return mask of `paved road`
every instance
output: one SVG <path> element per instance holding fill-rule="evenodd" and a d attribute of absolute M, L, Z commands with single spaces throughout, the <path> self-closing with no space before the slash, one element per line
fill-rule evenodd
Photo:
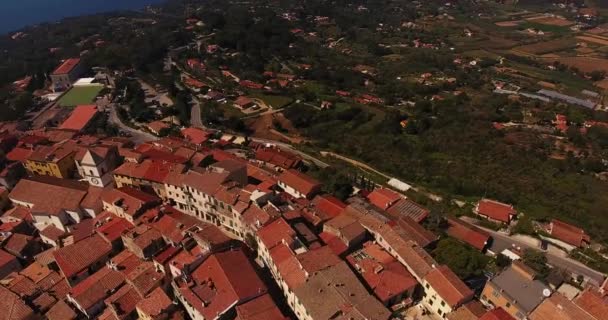
<path fill-rule="evenodd" d="M 131 139 L 134 143 L 138 144 L 150 141 L 157 140 L 157 137 L 149 133 L 135 129 L 126 125 L 122 122 L 118 116 L 115 103 L 108 106 L 110 111 L 109 119 L 110 123 L 116 125 L 119 129 L 123 131 L 128 132 L 132 135 Z"/>
<path fill-rule="evenodd" d="M 583 264 L 575 260 L 566 257 L 562 257 L 545 251 L 544 253 L 550 266 L 561 268 L 575 274 L 584 276 L 587 280 L 596 285 L 601 285 L 606 276 L 600 272 L 590 268 Z M 529 248 L 541 251 L 540 249 L 529 244 L 499 232 L 479 226 L 478 227 L 491 234 L 494 239 L 494 242 L 492 248 L 500 252 L 505 247 L 511 247 L 514 245 L 523 249 Z"/>
<path fill-rule="evenodd" d="M 193 97 L 192 101 L 191 118 L 190 123 L 192 127 L 205 128 L 204 124 L 202 123 L 201 114 L 201 104 L 197 97 Z"/>

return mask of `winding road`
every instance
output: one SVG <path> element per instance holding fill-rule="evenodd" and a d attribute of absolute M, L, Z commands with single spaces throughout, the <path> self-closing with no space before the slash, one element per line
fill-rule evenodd
<path fill-rule="evenodd" d="M 109 122 L 115 125 L 122 131 L 127 132 L 131 135 L 131 139 L 135 144 L 139 144 L 150 141 L 157 140 L 157 137 L 149 133 L 139 130 L 133 128 L 128 126 L 122 122 L 118 115 L 116 110 L 117 106 L 114 104 L 110 104 L 107 109 L 109 109 Z"/>

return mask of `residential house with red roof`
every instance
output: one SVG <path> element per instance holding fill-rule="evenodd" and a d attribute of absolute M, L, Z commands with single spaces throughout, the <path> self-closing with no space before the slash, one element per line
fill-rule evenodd
<path fill-rule="evenodd" d="M 21 270 L 21 265 L 16 256 L 13 255 L 1 249 L 0 250 L 0 279 L 2 279 L 11 273 Z"/>
<path fill-rule="evenodd" d="M 470 245 L 476 249 L 482 251 L 484 251 L 490 243 L 491 239 L 490 235 L 486 232 L 480 229 L 457 218 L 451 217 L 447 219 L 448 223 L 448 227 L 446 233 L 450 236 Z"/>
<path fill-rule="evenodd" d="M 185 140 L 197 146 L 201 146 L 207 141 L 208 141 L 212 133 L 199 128 L 189 127 L 181 130 L 181 133 Z"/>
<path fill-rule="evenodd" d="M 277 170 L 282 170 L 297 169 L 302 163 L 302 159 L 298 156 L 292 153 L 283 150 L 279 148 L 274 148 L 270 147 L 268 148 L 261 148 L 257 149 L 255 155 L 255 159 L 262 164 L 264 164 Z"/>
<path fill-rule="evenodd" d="M 85 72 L 84 67 L 81 63 L 80 58 L 70 58 L 65 60 L 51 73 L 50 77 L 55 91 L 70 88 L 75 81 Z"/>
<path fill-rule="evenodd" d="M 508 224 L 517 216 L 517 212 L 515 210 L 512 205 L 510 205 L 493 200 L 487 199 L 481 199 L 476 205 L 472 212 L 484 218 L 494 222 Z"/>
<path fill-rule="evenodd" d="M 405 198 L 401 194 L 386 188 L 378 188 L 371 192 L 367 197 L 368 201 L 378 208 L 387 212 L 393 219 L 398 220 L 403 217 L 409 217 L 419 223 L 425 219 L 429 215 L 430 211 L 415 202 Z"/>
<path fill-rule="evenodd" d="M 517 320 L 502 308 L 498 307 L 491 310 L 487 312 L 478 319 L 480 320 Z M 571 320 L 577 319 L 584 320 L 584 318 L 575 318 Z M 555 318 L 550 318 L 553 319 L 558 320 Z"/>
<path fill-rule="evenodd" d="M 421 284 L 424 288 L 425 294 L 423 301 L 424 306 L 430 311 L 442 317 L 455 310 L 463 304 L 472 300 L 474 296 L 474 292 L 463 282 L 459 278 L 448 266 L 442 266 L 434 267 L 424 278 Z"/>
<path fill-rule="evenodd" d="M 237 108 L 243 110 L 256 106 L 256 104 L 253 100 L 248 97 L 244 96 L 240 96 L 234 101 L 233 105 Z"/>
<path fill-rule="evenodd" d="M 390 306 L 402 302 L 409 297 L 412 302 L 413 295 L 418 283 L 414 277 L 408 272 L 406 268 L 378 245 L 371 242 L 366 242 L 362 249 L 351 254 L 346 258 L 351 267 L 362 277 L 367 286 L 371 288 L 378 299 L 386 306 Z"/>
<path fill-rule="evenodd" d="M 118 217 L 123 218 L 132 223 L 134 223 L 137 218 L 147 210 L 160 204 L 161 204 L 162 200 L 155 196 L 135 188 L 129 187 L 122 187 L 115 189 L 105 189 L 101 195 L 101 200 L 103 204 L 103 209 L 113 213 Z"/>
<path fill-rule="evenodd" d="M 549 225 L 548 231 L 551 236 L 570 245 L 580 248 L 589 246 L 590 242 L 590 236 L 586 234 L 584 230 L 572 225 L 556 219 L 553 219 Z"/>
<path fill-rule="evenodd" d="M 75 108 L 70 115 L 59 127 L 59 129 L 66 130 L 71 130 L 79 132 L 85 131 L 91 124 L 99 114 L 98 110 L 96 105 L 80 105 Z"/>
<path fill-rule="evenodd" d="M 278 186 L 282 188 L 287 193 L 295 198 L 301 198 L 312 199 L 312 197 L 321 192 L 322 184 L 316 180 L 309 176 L 294 169 L 290 169 L 283 172 L 278 178 Z"/>
<path fill-rule="evenodd" d="M 608 303 L 606 303 L 606 295 L 603 295 L 593 287 L 587 288 L 581 293 L 573 300 L 576 305 L 585 310 L 596 320 L 604 320 L 608 312 Z"/>
<path fill-rule="evenodd" d="M 240 305 L 236 306 L 236 316 L 235 320 L 288 320 L 289 318 L 283 315 L 269 294 L 265 294 Z"/>
<path fill-rule="evenodd" d="M 62 274 L 72 286 L 78 283 L 103 266 L 108 259 L 112 251 L 112 246 L 102 237 L 96 234 L 71 245 L 59 248 L 53 252 L 54 258 Z"/>
<path fill-rule="evenodd" d="M 267 288 L 257 275 L 253 267 L 241 249 L 236 249 L 214 254 L 210 256 L 186 278 L 174 280 L 173 285 L 175 295 L 192 319 L 217 319 L 233 312 L 235 307 L 245 303 L 263 295 L 267 292 Z"/>
<path fill-rule="evenodd" d="M 563 295 L 559 292 L 556 292 L 546 299 L 531 313 L 529 318 L 532 320 L 597 320 L 593 316 L 580 306 Z M 488 320 L 493 320 L 493 318 L 488 318 Z M 500 318 L 496 318 L 494 319 L 503 320 Z"/>
<path fill-rule="evenodd" d="M 47 177 L 35 177 L 37 178 L 21 179 L 8 196 L 14 205 L 21 206 L 29 209 L 33 218 L 34 224 L 40 231 L 52 224 L 57 228 L 66 231 L 66 227 L 74 222 L 78 222 L 86 215 L 85 211 L 81 206 L 88 192 L 88 184 L 75 181 L 59 179 Z"/>
<path fill-rule="evenodd" d="M 170 163 L 157 160 L 151 160 L 147 159 L 140 163 L 126 162 L 114 170 L 113 174 L 115 183 L 118 188 L 128 186 L 153 192 L 163 199 L 167 199 L 165 184 L 166 179 L 172 174 L 185 172 L 186 166 L 182 164 Z"/>
<path fill-rule="evenodd" d="M 157 287 L 143 299 L 137 303 L 136 308 L 139 319 L 146 320 L 155 320 L 168 319 L 173 312 L 176 308 L 173 302 L 161 287 Z"/>
<path fill-rule="evenodd" d="M 158 136 L 160 136 L 163 132 L 171 127 L 168 123 L 161 121 L 154 121 L 147 124 L 147 127 L 149 131 Z"/>

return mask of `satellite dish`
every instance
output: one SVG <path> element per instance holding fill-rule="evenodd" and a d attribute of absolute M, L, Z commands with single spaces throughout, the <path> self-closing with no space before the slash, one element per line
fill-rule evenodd
<path fill-rule="evenodd" d="M 544 289 L 543 292 L 542 291 L 544 297 L 550 297 L 551 293 L 551 290 L 547 289 Z"/>

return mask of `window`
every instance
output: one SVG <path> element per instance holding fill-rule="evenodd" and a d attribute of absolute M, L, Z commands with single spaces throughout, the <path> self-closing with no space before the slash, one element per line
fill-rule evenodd
<path fill-rule="evenodd" d="M 444 307 L 445 306 L 445 302 L 443 301 L 441 301 L 441 306 Z"/>
<path fill-rule="evenodd" d="M 430 289 L 430 285 L 427 283 L 425 287 L 428 289 Z"/>
<path fill-rule="evenodd" d="M 511 306 L 511 305 L 508 301 L 505 306 L 507 307 L 505 308 L 510 308 Z"/>
<path fill-rule="evenodd" d="M 494 289 L 492 294 L 493 296 L 498 298 L 500 295 L 501 294 L 497 291 L 495 290 Z"/>

